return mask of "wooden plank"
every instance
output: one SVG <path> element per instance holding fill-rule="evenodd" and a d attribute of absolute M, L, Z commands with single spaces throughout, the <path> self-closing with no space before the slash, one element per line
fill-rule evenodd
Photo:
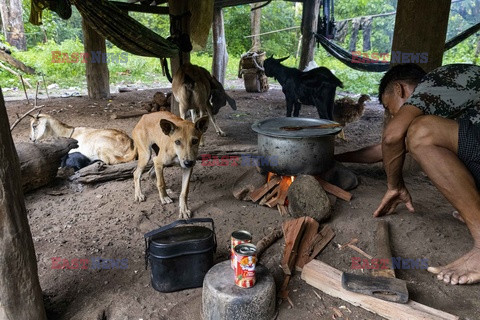
<path fill-rule="evenodd" d="M 286 275 L 291 275 L 294 267 L 298 251 L 298 247 L 305 227 L 305 217 L 294 219 L 285 221 L 282 226 L 286 245 L 285 244 L 284 254 L 281 265 L 283 270 Z"/>
<path fill-rule="evenodd" d="M 319 181 L 319 182 L 326 192 L 330 193 L 343 200 L 348 202 L 352 199 L 352 194 L 332 184 L 331 184 L 317 176 L 314 177 Z"/>
<path fill-rule="evenodd" d="M 395 303 L 378 299 L 370 296 L 352 292 L 343 289 L 341 282 L 341 276 L 342 272 L 318 260 L 313 260 L 304 266 L 301 276 L 307 283 L 329 295 L 339 298 L 356 306 L 358 306 L 383 317 L 394 320 L 426 320 L 430 319 L 443 320 L 458 320 L 459 317 L 421 304 L 411 300 L 406 304 Z"/>
<path fill-rule="evenodd" d="M 279 190 L 279 185 L 276 185 L 272 191 L 264 196 L 260 201 L 259 204 L 262 205 L 266 205 L 269 200 L 272 203 L 276 203 Z M 270 207 L 272 207 L 271 205 Z"/>
<path fill-rule="evenodd" d="M 169 13 L 169 8 L 164 6 L 162 7 L 158 6 L 154 6 L 141 4 L 137 4 L 117 1 L 108 1 L 113 4 L 114 4 L 120 9 L 125 11 L 146 13 L 161 14 L 168 15 Z M 167 1 L 162 1 L 162 3 L 165 3 L 169 1 Z"/>
<path fill-rule="evenodd" d="M 319 224 L 316 220 L 310 217 L 306 217 L 305 222 L 306 226 L 298 251 L 298 255 L 297 260 L 295 265 L 297 270 L 301 270 L 308 260 L 313 249 L 314 241 L 318 232 Z"/>

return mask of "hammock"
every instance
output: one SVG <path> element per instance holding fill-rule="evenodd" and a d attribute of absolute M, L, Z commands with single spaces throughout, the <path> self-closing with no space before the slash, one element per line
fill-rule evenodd
<path fill-rule="evenodd" d="M 121 10 L 115 5 L 103 0 L 70 0 L 76 6 L 85 21 L 102 36 L 124 51 L 137 55 L 150 57 L 165 58 L 170 58 L 176 56 L 179 50 L 177 46 L 168 40 L 163 38 L 140 23 Z"/>
<path fill-rule="evenodd" d="M 353 61 L 362 61 L 363 57 L 351 54 L 350 52 L 337 45 L 321 34 L 315 32 L 314 34 L 317 40 L 328 53 L 349 67 L 356 70 L 370 72 L 386 72 L 390 67 L 390 62 L 375 60 L 369 60 L 369 63 L 355 62 Z M 452 48 L 475 33 L 480 30 L 480 23 L 479 23 L 467 29 L 463 32 L 454 37 L 445 44 L 444 51 L 446 51 Z"/>

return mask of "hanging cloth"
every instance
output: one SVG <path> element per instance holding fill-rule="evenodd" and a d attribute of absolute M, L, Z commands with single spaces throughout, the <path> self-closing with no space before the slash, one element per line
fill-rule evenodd
<path fill-rule="evenodd" d="M 178 47 L 168 40 L 160 36 L 131 17 L 126 13 L 119 9 L 116 5 L 104 0 L 71 0 L 88 24 L 102 36 L 124 51 L 137 55 L 150 57 L 165 58 L 169 58 L 178 55 Z"/>
<path fill-rule="evenodd" d="M 346 37 L 348 33 L 349 25 L 349 21 L 347 20 L 342 20 L 344 21 L 339 21 L 335 23 L 335 33 L 334 40 L 342 43 L 344 42 Z"/>
<path fill-rule="evenodd" d="M 371 38 L 372 22 L 373 18 L 371 16 L 367 16 L 367 17 L 362 18 L 361 25 L 361 29 L 363 33 L 363 51 L 365 52 L 371 50 Z"/>

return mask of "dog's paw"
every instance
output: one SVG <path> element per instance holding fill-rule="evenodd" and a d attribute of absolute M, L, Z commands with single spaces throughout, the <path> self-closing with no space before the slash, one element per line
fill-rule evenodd
<path fill-rule="evenodd" d="M 179 219 L 190 219 L 191 217 L 191 210 L 187 209 L 183 209 L 185 210 L 180 210 Z"/>
<path fill-rule="evenodd" d="M 140 193 L 141 194 L 136 194 L 135 197 L 135 201 L 141 202 L 145 201 L 145 197 L 144 195 Z"/>
<path fill-rule="evenodd" d="M 228 135 L 223 131 L 221 130 L 217 132 L 218 135 L 222 137 L 226 137 Z"/>
<path fill-rule="evenodd" d="M 173 202 L 173 200 L 168 196 L 164 196 L 160 198 L 162 204 L 168 204 Z"/>

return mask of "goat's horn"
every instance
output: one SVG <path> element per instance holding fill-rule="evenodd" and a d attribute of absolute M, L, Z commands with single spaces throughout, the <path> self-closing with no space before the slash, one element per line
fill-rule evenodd
<path fill-rule="evenodd" d="M 281 58 L 276 61 L 281 62 L 282 62 L 290 57 L 290 55 L 287 56 L 283 58 Z"/>
<path fill-rule="evenodd" d="M 273 59 L 274 55 L 272 54 L 269 58 Z"/>

